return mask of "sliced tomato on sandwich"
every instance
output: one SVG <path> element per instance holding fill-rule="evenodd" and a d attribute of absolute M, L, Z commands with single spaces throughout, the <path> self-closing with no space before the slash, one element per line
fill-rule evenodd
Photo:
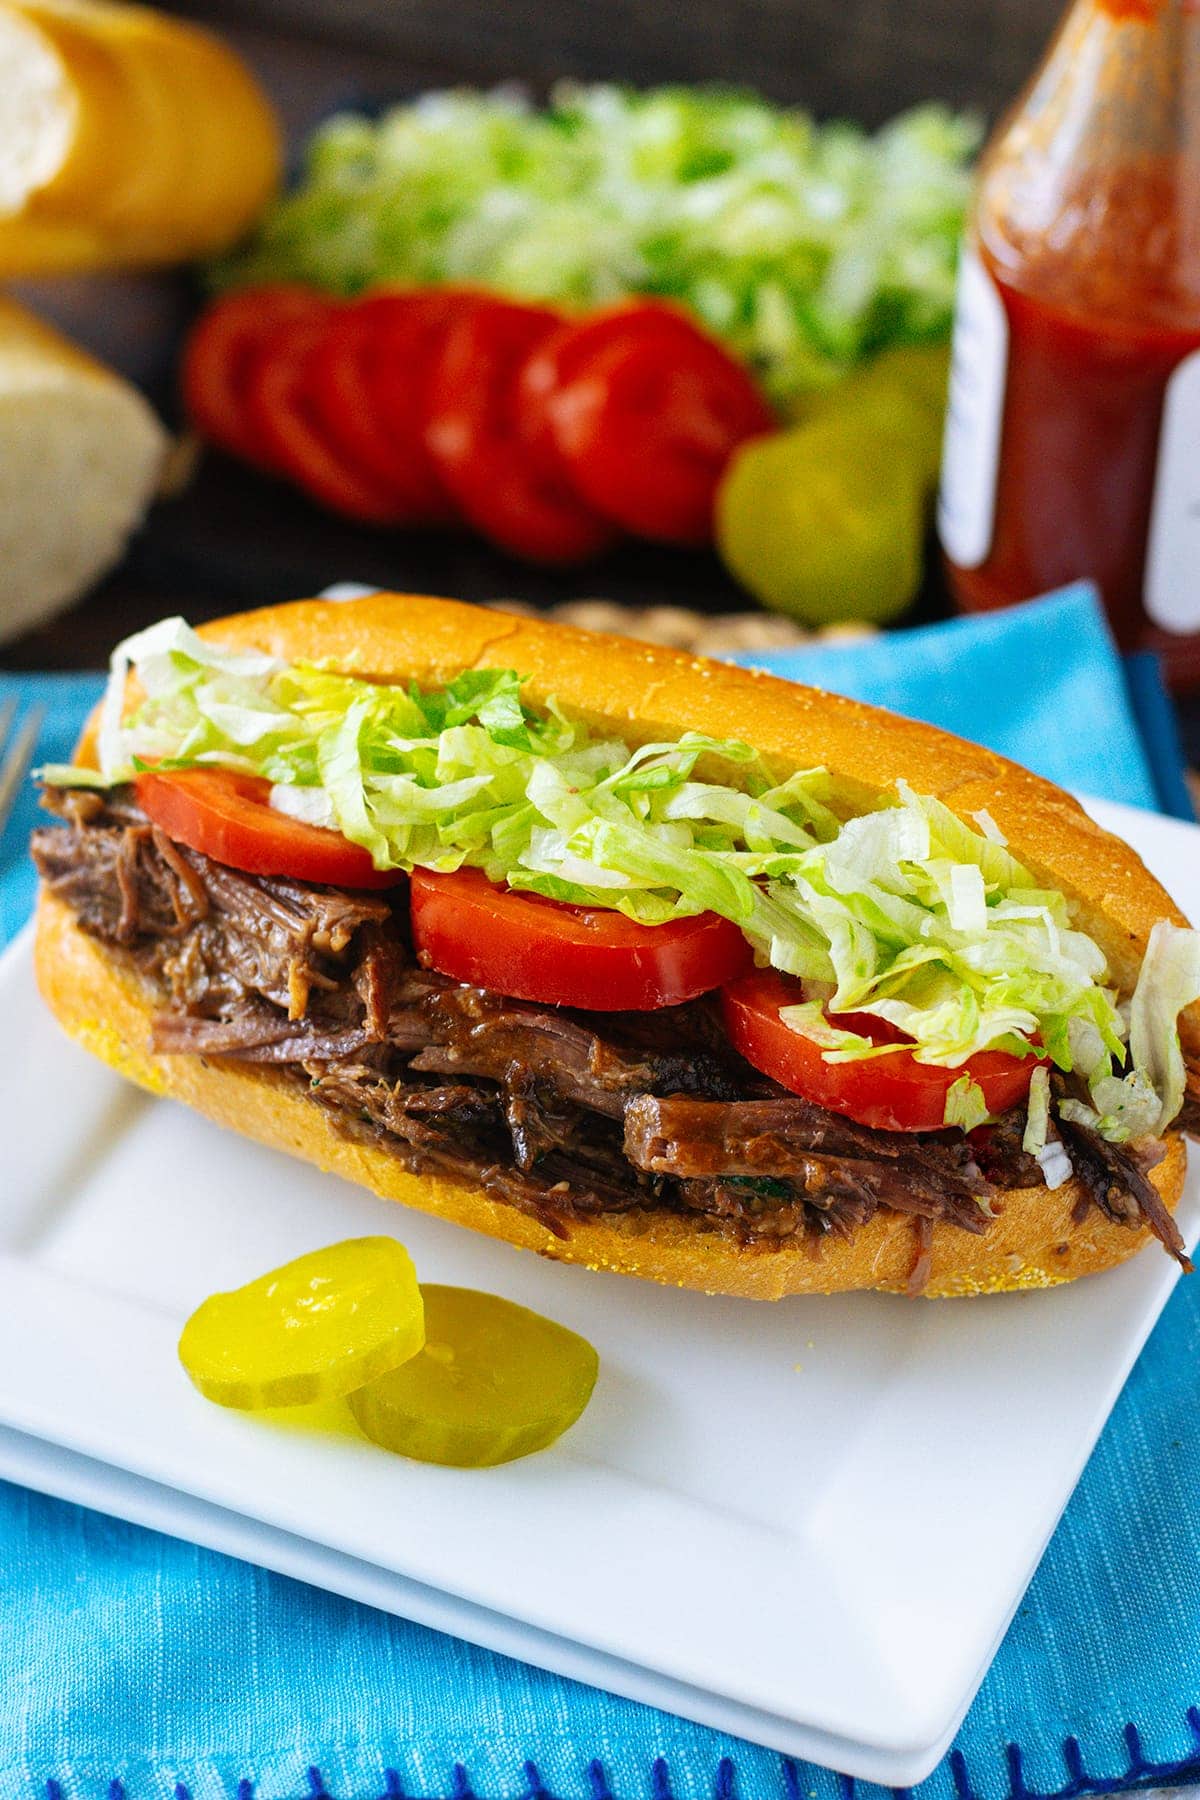
<path fill-rule="evenodd" d="M 982 1051 L 953 1069 L 924 1063 L 901 1046 L 912 1041 L 887 1022 L 866 1014 L 849 1013 L 832 1017 L 831 1024 L 868 1038 L 874 1043 L 898 1046 L 882 1057 L 838 1063 L 827 1061 L 816 1041 L 790 1029 L 781 1017 L 781 1009 L 805 999 L 802 983 L 774 971 L 761 971 L 747 976 L 722 991 L 724 1025 L 732 1045 L 751 1065 L 792 1091 L 828 1110 L 881 1130 L 929 1132 L 943 1128 L 948 1090 L 965 1074 L 980 1086 L 990 1113 L 999 1114 L 1025 1100 L 1038 1059 L 999 1051 Z"/>
<path fill-rule="evenodd" d="M 416 870 L 412 877 L 412 929 L 415 948 L 425 964 L 454 979 L 528 1001 L 600 1011 L 647 1011 L 683 1003 L 715 988 L 745 970 L 752 954 L 739 928 L 711 913 L 648 927 L 609 909 L 569 906 L 493 884 L 478 870 L 462 869 L 449 875 Z"/>
<path fill-rule="evenodd" d="M 603 1011 L 644 1011 L 682 1003 L 719 987 L 746 971 L 751 956 L 739 928 L 711 913 L 648 927 L 608 909 L 577 908 L 495 885 L 473 868 L 442 875 L 418 869 L 411 876 L 413 945 L 426 964 L 453 978 L 524 1000 Z M 402 870 L 376 870 L 368 853 L 336 832 L 291 818 L 271 807 L 269 782 L 226 769 L 197 769 L 140 773 L 134 782 L 140 807 L 171 839 L 243 872 L 359 889 L 393 886 L 405 879 Z"/>
<path fill-rule="evenodd" d="M 253 874 L 290 877 L 298 880 L 351 888 L 378 888 L 394 885 L 404 879 L 402 870 L 376 870 L 368 852 L 338 832 L 289 817 L 270 806 L 270 785 L 267 780 L 227 770 L 195 768 L 169 772 L 147 771 L 136 776 L 135 787 L 140 808 L 168 837 L 231 867 Z"/>

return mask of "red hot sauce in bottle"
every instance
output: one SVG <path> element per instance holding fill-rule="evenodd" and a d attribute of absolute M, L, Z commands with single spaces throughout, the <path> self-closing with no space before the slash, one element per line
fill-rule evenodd
<path fill-rule="evenodd" d="M 962 262 L 939 522 L 951 586 L 964 610 L 985 610 L 1019 601 L 1080 576 L 1096 579 L 1121 646 L 1158 649 L 1175 687 L 1200 684 L 1200 0 L 1075 0 L 1031 85 L 985 153 Z"/>

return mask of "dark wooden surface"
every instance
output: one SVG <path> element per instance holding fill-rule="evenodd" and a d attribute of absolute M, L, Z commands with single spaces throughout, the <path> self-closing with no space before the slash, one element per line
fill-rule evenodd
<path fill-rule="evenodd" d="M 354 579 L 402 591 L 435 593 L 479 601 L 518 597 L 536 605 L 600 595 L 638 605 L 673 599 L 704 611 L 726 611 L 745 606 L 746 598 L 711 555 L 629 544 L 590 568 L 562 574 L 511 561 L 472 536 L 373 531 L 321 513 L 292 487 L 255 474 L 217 453 L 207 455 L 194 485 L 177 500 L 161 503 L 121 570 L 72 613 L 6 648 L 0 665 L 32 668 L 100 665 L 118 636 L 175 609 L 196 620 L 313 593 L 337 580 Z"/>
<path fill-rule="evenodd" d="M 562 77 L 650 82 L 679 80 L 747 83 L 780 100 L 804 105 L 824 116 L 840 114 L 877 124 L 903 106 L 932 98 L 993 113 L 1009 99 L 1032 67 L 1066 0 L 185 0 L 179 9 L 226 26 L 260 26 L 273 33 L 297 31 L 324 45 L 330 66 L 366 45 L 373 55 L 400 62 L 421 85 L 431 80 L 497 81 L 518 77 L 541 85 Z"/>

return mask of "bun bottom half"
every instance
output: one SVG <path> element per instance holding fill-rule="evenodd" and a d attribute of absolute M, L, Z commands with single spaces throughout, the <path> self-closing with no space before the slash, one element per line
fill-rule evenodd
<path fill-rule="evenodd" d="M 911 1219 L 882 1210 L 850 1239 L 830 1238 L 816 1255 L 804 1242 L 786 1242 L 779 1248 L 740 1245 L 733 1237 L 679 1214 L 643 1211 L 572 1223 L 566 1241 L 511 1205 L 492 1200 L 472 1182 L 410 1172 L 383 1145 L 351 1135 L 279 1070 L 191 1054 L 158 1057 L 148 1049 L 155 998 L 132 965 L 112 956 L 79 928 L 68 906 L 43 892 L 38 905 L 35 956 L 38 981 L 44 998 L 67 1033 L 122 1075 L 154 1094 L 178 1099 L 219 1124 L 369 1189 L 377 1195 L 555 1259 L 696 1290 L 762 1300 L 869 1289 L 904 1292 L 914 1263 L 917 1245 Z M 1053 1192 L 1043 1187 L 1005 1191 L 1000 1214 L 979 1237 L 941 1222 L 934 1227 L 927 1297 L 947 1297 L 1048 1287 L 1119 1264 L 1148 1244 L 1153 1234 L 1112 1223 L 1093 1206 L 1079 1225 L 1070 1216 L 1080 1190 L 1073 1180 Z M 1150 1177 L 1170 1209 L 1178 1204 L 1187 1163 L 1183 1140 L 1172 1132 L 1165 1157 Z"/>

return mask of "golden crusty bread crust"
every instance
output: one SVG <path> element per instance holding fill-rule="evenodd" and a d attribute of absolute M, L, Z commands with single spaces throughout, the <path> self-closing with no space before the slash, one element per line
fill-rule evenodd
<path fill-rule="evenodd" d="M 674 1215 L 645 1212 L 580 1222 L 565 1242 L 510 1205 L 490 1200 L 475 1184 L 408 1172 L 382 1144 L 345 1134 L 335 1115 L 310 1099 L 279 1070 L 194 1055 L 156 1056 L 148 1048 L 153 995 L 129 960 L 114 955 L 80 930 L 66 904 L 43 892 L 37 914 L 36 963 L 40 991 L 70 1035 L 120 1073 L 155 1094 L 179 1099 L 218 1123 L 366 1187 L 379 1195 L 555 1259 L 706 1291 L 774 1301 L 791 1294 L 905 1288 L 917 1253 L 911 1220 L 883 1211 L 849 1240 L 832 1239 L 816 1257 L 801 1242 L 770 1249 L 741 1248 L 733 1239 Z M 1082 1226 L 1071 1221 L 1077 1190 L 1073 1181 L 1054 1192 L 1041 1188 L 1005 1192 L 1002 1213 L 980 1237 L 943 1223 L 934 1228 L 927 1296 L 938 1297 L 1051 1286 L 1117 1264 L 1149 1242 L 1149 1233 L 1111 1223 L 1092 1208 Z M 1182 1188 L 1185 1154 L 1181 1140 L 1172 1133 L 1166 1158 L 1151 1175 L 1168 1206 L 1174 1208 Z"/>
<path fill-rule="evenodd" d="M 1158 919 L 1187 922 L 1131 849 L 1097 826 L 1064 792 L 986 749 L 868 706 L 675 651 L 426 597 L 379 594 L 355 602 L 304 601 L 215 621 L 202 634 L 229 647 L 261 649 L 288 660 L 323 660 L 364 677 L 437 685 L 472 667 L 515 667 L 535 704 L 555 696 L 574 714 L 638 742 L 677 737 L 686 730 L 750 740 L 783 773 L 817 765 L 827 766 L 844 792 L 869 803 L 903 778 L 966 818 L 985 808 L 1038 879 L 1074 900 L 1080 925 L 1099 941 L 1123 990 L 1132 987 L 1150 929 Z M 687 1218 L 648 1211 L 578 1223 L 566 1241 L 467 1182 L 411 1174 L 381 1145 L 353 1135 L 276 1070 L 192 1056 L 157 1057 L 147 1048 L 153 999 L 128 961 L 112 955 L 80 931 L 65 906 L 43 893 L 38 914 L 37 963 L 43 994 L 69 1032 L 124 1074 L 151 1090 L 184 1100 L 213 1119 L 405 1203 L 555 1258 L 708 1291 L 772 1300 L 793 1293 L 905 1288 L 917 1253 L 912 1221 L 884 1210 L 850 1240 L 827 1243 L 818 1258 L 802 1243 L 753 1249 Z M 1093 1207 L 1079 1225 L 1070 1216 L 1080 1190 L 1073 1181 L 1054 1192 L 1041 1188 L 1005 1192 L 1002 1214 L 978 1237 L 946 1224 L 935 1226 L 927 1295 L 953 1295 L 1047 1286 L 1111 1266 L 1139 1250 L 1150 1234 L 1107 1222 Z M 1182 1140 L 1174 1133 L 1153 1180 L 1172 1209 L 1181 1194 L 1186 1158 Z M 1182 1021 L 1188 1052 L 1200 1052 L 1200 1008 Z"/>

